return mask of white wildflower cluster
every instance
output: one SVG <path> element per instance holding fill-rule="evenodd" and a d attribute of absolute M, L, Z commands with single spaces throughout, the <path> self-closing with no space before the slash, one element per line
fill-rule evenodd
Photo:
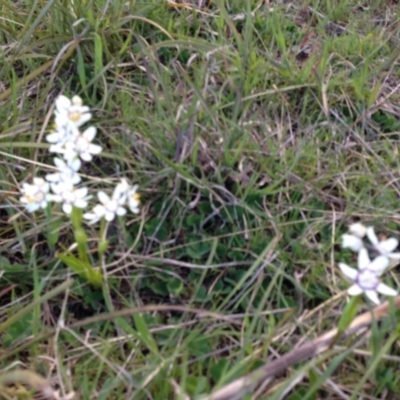
<path fill-rule="evenodd" d="M 67 214 L 71 213 L 73 207 L 84 209 L 88 207 L 88 201 L 93 197 L 88 194 L 88 187 L 82 187 L 78 188 L 75 186 L 81 183 L 81 177 L 78 173 L 82 165 L 82 161 L 91 161 L 93 156 L 101 153 L 102 147 L 92 142 L 96 135 L 96 128 L 92 126 L 81 132 L 80 127 L 91 119 L 92 115 L 88 106 L 83 106 L 81 97 L 75 96 L 71 99 L 61 95 L 57 99 L 55 103 L 55 131 L 47 135 L 46 139 L 50 144 L 49 152 L 59 154 L 54 159 L 56 173 L 47 174 L 44 179 L 35 177 L 32 184 L 24 183 L 21 189 L 22 196 L 19 201 L 31 212 L 46 208 L 49 202 L 61 203 L 63 211 Z M 115 189 L 111 199 L 104 191 L 99 191 L 97 196 L 100 202 L 91 212 L 86 213 L 82 216 L 90 223 L 95 223 L 104 217 L 108 221 L 112 221 L 117 216 L 126 215 L 125 205 L 134 213 L 139 213 L 139 196 L 137 192 L 138 185 L 130 186 L 126 180 L 122 179 Z"/>
<path fill-rule="evenodd" d="M 354 269 L 343 263 L 339 263 L 339 267 L 343 274 L 349 279 L 354 282 L 347 291 L 349 295 L 359 295 L 363 293 L 375 304 L 380 304 L 378 293 L 389 296 L 396 296 L 398 292 L 380 281 L 381 276 L 389 266 L 391 260 L 400 260 L 400 253 L 395 251 L 399 243 L 397 239 L 392 237 L 380 241 L 375 232 L 373 227 L 366 227 L 360 223 L 354 223 L 349 228 L 349 232 L 342 235 L 342 248 L 347 248 L 354 252 L 358 253 L 358 269 Z M 375 253 L 376 257 L 371 261 L 368 250 Z M 366 237 L 370 243 L 363 242 Z"/>

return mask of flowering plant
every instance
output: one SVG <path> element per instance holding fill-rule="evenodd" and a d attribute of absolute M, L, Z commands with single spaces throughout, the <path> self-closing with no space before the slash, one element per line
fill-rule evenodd
<path fill-rule="evenodd" d="M 79 173 L 83 161 L 90 162 L 94 157 L 102 152 L 102 146 L 92 143 L 98 131 L 92 125 L 81 132 L 80 128 L 92 118 L 89 107 L 83 105 L 82 99 L 77 95 L 70 99 L 62 95 L 55 100 L 55 130 L 46 136 L 46 140 L 50 143 L 49 152 L 59 154 L 54 159 L 56 173 L 46 174 L 45 179 L 34 176 L 32 184 L 24 183 L 21 188 L 21 196 L 20 201 L 30 213 L 42 209 L 49 209 L 52 202 L 61 204 L 62 211 L 71 218 L 78 249 L 79 258 L 69 255 L 62 255 L 58 257 L 77 272 L 82 273 L 93 283 L 99 283 L 101 279 L 101 273 L 92 267 L 87 254 L 87 238 L 82 225 L 83 220 L 93 224 L 101 220 L 111 222 L 117 216 L 124 216 L 127 211 L 126 207 L 135 214 L 139 213 L 139 197 L 137 193 L 138 185 L 131 186 L 124 177 L 116 186 L 111 197 L 101 190 L 96 194 L 100 204 L 95 205 L 91 211 L 82 214 L 82 210 L 87 208 L 92 197 L 87 186 L 76 187 L 81 183 L 82 179 Z M 99 253 L 103 254 L 105 239 L 99 246 Z M 103 224 L 101 237 L 106 237 Z"/>
<path fill-rule="evenodd" d="M 398 247 L 399 241 L 395 238 L 389 238 L 380 241 L 376 235 L 373 227 L 366 227 L 360 223 L 350 225 L 348 233 L 342 235 L 342 248 L 347 248 L 354 252 L 358 253 L 358 269 L 354 269 L 344 263 L 339 263 L 340 271 L 350 280 L 354 283 L 348 288 L 347 293 L 354 296 L 364 293 L 374 304 L 380 304 L 378 293 L 389 296 L 396 296 L 398 292 L 380 281 L 381 276 L 386 271 L 390 264 L 390 260 L 400 260 L 400 253 L 393 251 Z M 371 261 L 368 251 L 376 253 L 376 257 Z M 364 242 L 365 237 L 369 239 L 370 245 Z"/>

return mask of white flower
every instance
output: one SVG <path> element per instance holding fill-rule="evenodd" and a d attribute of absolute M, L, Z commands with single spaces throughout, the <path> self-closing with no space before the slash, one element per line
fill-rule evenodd
<path fill-rule="evenodd" d="M 98 222 L 100 220 L 105 216 L 105 208 L 103 205 L 97 204 L 92 210 L 92 212 L 84 213 L 83 216 L 84 219 L 87 219 L 89 224 L 93 224 Z"/>
<path fill-rule="evenodd" d="M 362 224 L 358 222 L 356 223 L 354 223 L 349 226 L 349 232 L 353 235 L 357 236 L 357 237 L 361 238 L 365 237 L 365 236 L 367 232 L 367 227 L 366 227 Z"/>
<path fill-rule="evenodd" d="M 361 238 L 353 234 L 344 234 L 341 236 L 342 240 L 341 246 L 343 249 L 348 248 L 352 251 L 356 252 L 360 251 L 364 246 L 364 244 Z"/>
<path fill-rule="evenodd" d="M 74 96 L 71 100 L 65 96 L 61 95 L 56 99 L 55 105 L 56 107 L 55 113 L 56 117 L 61 115 L 62 116 L 66 116 L 74 125 L 78 127 L 82 125 L 90 120 L 92 116 L 89 112 L 90 110 L 88 106 L 82 106 L 82 99 L 78 96 Z"/>
<path fill-rule="evenodd" d="M 138 185 L 134 185 L 128 192 L 127 197 L 127 201 L 128 207 L 132 213 L 138 214 L 140 210 L 139 211 L 140 201 L 140 197 L 138 193 L 137 194 Z"/>
<path fill-rule="evenodd" d="M 387 269 L 390 263 L 387 257 L 381 255 L 377 257 L 371 262 L 368 253 L 368 251 L 364 248 L 359 251 L 358 257 L 358 269 L 361 270 L 367 269 L 373 272 L 379 276 Z"/>
<path fill-rule="evenodd" d="M 99 154 L 102 150 L 101 146 L 91 143 L 94 138 L 96 134 L 96 127 L 90 127 L 83 132 L 83 133 L 76 136 L 71 141 L 67 141 L 65 144 L 64 158 L 67 160 L 71 160 L 78 157 L 85 161 L 92 161 L 92 155 Z"/>
<path fill-rule="evenodd" d="M 396 260 L 400 259 L 400 253 L 394 253 L 393 251 L 397 248 L 399 243 L 397 239 L 392 237 L 385 240 L 380 241 L 376 235 L 373 227 L 368 227 L 366 233 L 368 238 L 378 253 L 391 259 L 396 259 Z"/>
<path fill-rule="evenodd" d="M 71 212 L 73 206 L 79 208 L 86 208 L 88 204 L 88 200 L 92 197 L 87 195 L 88 191 L 88 187 L 83 187 L 78 189 L 73 186 L 72 182 L 63 182 L 56 184 L 51 184 L 51 188 L 54 194 L 49 194 L 49 199 L 50 199 L 56 202 L 62 202 L 63 204 L 62 208 L 65 213 L 69 215 Z"/>
<path fill-rule="evenodd" d="M 78 157 L 67 162 L 59 158 L 54 158 L 54 162 L 58 170 L 58 172 L 46 175 L 45 179 L 50 182 L 55 183 L 71 182 L 74 186 L 75 185 L 81 182 L 81 177 L 77 173 L 81 166 L 81 161 Z"/>
<path fill-rule="evenodd" d="M 369 258 L 367 250 L 364 248 L 359 251 L 358 258 L 358 270 L 354 269 L 343 263 L 339 263 L 339 267 L 344 275 L 355 283 L 347 290 L 348 294 L 353 296 L 365 293 L 370 300 L 376 304 L 380 303 L 378 296 L 378 293 L 390 296 L 397 296 L 397 291 L 382 283 L 379 278 L 389 265 L 389 258 L 380 255 L 371 262 Z"/>
<path fill-rule="evenodd" d="M 62 153 L 66 143 L 72 140 L 79 135 L 79 130 L 77 126 L 70 121 L 65 115 L 60 115 L 56 117 L 55 124 L 56 130 L 48 135 L 47 134 L 46 139 L 51 145 L 49 149 L 50 152 L 58 152 Z"/>
<path fill-rule="evenodd" d="M 113 199 L 117 200 L 120 205 L 125 205 L 128 193 L 130 189 L 130 187 L 126 179 L 122 178 L 120 183 L 117 184 L 114 190 L 112 197 Z"/>
<path fill-rule="evenodd" d="M 120 205 L 124 205 L 127 203 L 129 209 L 134 213 L 139 213 L 140 197 L 137 193 L 138 185 L 130 186 L 126 179 L 123 178 L 119 184 L 116 187 L 113 194 L 113 198 L 119 201 Z"/>
<path fill-rule="evenodd" d="M 33 184 L 24 183 L 21 190 L 22 196 L 20 199 L 21 203 L 23 203 L 29 212 L 34 212 L 40 208 L 44 209 L 47 205 L 48 200 L 49 185 L 44 179 L 35 177 L 33 180 Z"/>
<path fill-rule="evenodd" d="M 116 187 L 113 193 L 113 199 L 118 201 L 120 205 L 127 205 L 131 212 L 135 213 L 139 213 L 140 197 L 138 193 L 137 194 L 138 185 L 130 186 L 126 179 L 123 178 L 119 184 Z"/>
<path fill-rule="evenodd" d="M 90 213 L 86 213 L 82 216 L 89 221 L 89 223 L 95 223 L 99 221 L 103 217 L 109 222 L 113 220 L 116 215 L 121 216 L 126 215 L 126 210 L 121 204 L 122 197 L 120 191 L 114 190 L 113 196 L 110 198 L 105 192 L 101 191 L 98 192 L 98 198 L 101 204 L 96 205 Z"/>

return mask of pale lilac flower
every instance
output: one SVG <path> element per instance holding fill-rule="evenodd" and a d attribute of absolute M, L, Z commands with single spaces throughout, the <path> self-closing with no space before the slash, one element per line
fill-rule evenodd
<path fill-rule="evenodd" d="M 27 211 L 32 212 L 36 211 L 40 208 L 44 209 L 47 205 L 48 201 L 49 185 L 44 179 L 35 177 L 33 180 L 33 184 L 23 183 L 21 190 L 22 197 L 20 199 L 21 203 L 24 204 Z"/>
<path fill-rule="evenodd" d="M 71 160 L 78 157 L 85 161 L 92 161 L 92 155 L 99 154 L 102 150 L 101 146 L 91 143 L 94 138 L 96 134 L 96 127 L 90 127 L 83 132 L 83 133 L 76 136 L 72 140 L 65 143 L 64 159 Z"/>
<path fill-rule="evenodd" d="M 398 246 L 399 243 L 397 239 L 392 237 L 381 241 L 380 242 L 376 234 L 373 227 L 368 227 L 366 233 L 368 238 L 372 244 L 374 248 L 378 253 L 391 259 L 395 259 L 396 260 L 400 259 L 400 253 L 395 253 L 394 251 Z"/>
<path fill-rule="evenodd" d="M 75 185 L 81 182 L 81 176 L 77 173 L 81 166 L 81 161 L 78 157 L 67 162 L 59 158 L 54 158 L 54 164 L 56 165 L 58 172 L 49 174 L 46 175 L 45 179 L 50 182 L 55 183 L 61 183 L 70 182 Z"/>
<path fill-rule="evenodd" d="M 49 194 L 49 199 L 53 201 L 63 203 L 62 208 L 65 213 L 69 215 L 72 211 L 73 206 L 79 208 L 86 208 L 88 204 L 88 200 L 92 197 L 87 195 L 88 193 L 88 187 L 75 188 L 71 182 L 62 182 L 57 184 L 51 184 L 51 188 L 54 194 Z"/>
<path fill-rule="evenodd" d="M 370 270 L 379 276 L 388 268 L 390 263 L 387 257 L 381 255 L 377 257 L 371 262 L 368 252 L 365 248 L 360 250 L 358 257 L 358 270 L 368 269 Z"/>
<path fill-rule="evenodd" d="M 82 125 L 90 120 L 92 116 L 89 111 L 90 111 L 89 106 L 83 106 L 82 99 L 78 96 L 73 96 L 72 100 L 61 94 L 57 99 L 55 103 L 56 108 L 55 112 L 56 118 L 61 115 L 62 116 L 66 116 L 74 125 L 78 127 Z"/>
<path fill-rule="evenodd" d="M 378 293 L 390 296 L 397 296 L 397 291 L 382 283 L 379 278 L 382 273 L 386 270 L 389 265 L 389 259 L 384 256 L 379 256 L 372 261 L 369 258 L 367 250 L 364 248 L 359 251 L 358 258 L 358 270 L 354 269 L 343 263 L 339 263 L 339 268 L 345 276 L 355 283 L 347 290 L 347 294 L 354 296 L 363 293 L 375 304 L 379 304 L 380 302 L 378 297 Z"/>

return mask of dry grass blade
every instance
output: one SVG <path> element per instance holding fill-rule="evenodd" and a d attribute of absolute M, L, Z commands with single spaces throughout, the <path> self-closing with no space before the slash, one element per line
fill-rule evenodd
<path fill-rule="evenodd" d="M 27 85 L 31 81 L 37 78 L 44 73 L 51 67 L 54 68 L 56 65 L 61 63 L 69 59 L 75 50 L 81 40 L 76 38 L 64 55 L 60 57 L 57 57 L 48 61 L 18 81 L 14 89 L 18 89 L 23 87 Z M 4 101 L 10 96 L 11 96 L 13 92 L 13 88 L 9 87 L 0 94 L 0 101 Z"/>
<path fill-rule="evenodd" d="M 303 345 L 287 353 L 278 359 L 268 363 L 247 375 L 228 384 L 209 396 L 201 398 L 204 400 L 226 400 L 238 397 L 238 393 L 244 394 L 253 390 L 265 380 L 274 376 L 293 365 L 316 356 L 327 350 L 334 342 L 339 332 L 337 327 L 320 336 L 314 340 Z M 387 302 L 371 310 L 373 312 L 366 312 L 355 318 L 347 330 L 343 333 L 343 337 L 347 337 L 357 332 L 368 326 L 374 321 L 379 321 L 389 313 L 390 304 Z M 400 297 L 395 298 L 395 309 L 400 308 Z"/>

